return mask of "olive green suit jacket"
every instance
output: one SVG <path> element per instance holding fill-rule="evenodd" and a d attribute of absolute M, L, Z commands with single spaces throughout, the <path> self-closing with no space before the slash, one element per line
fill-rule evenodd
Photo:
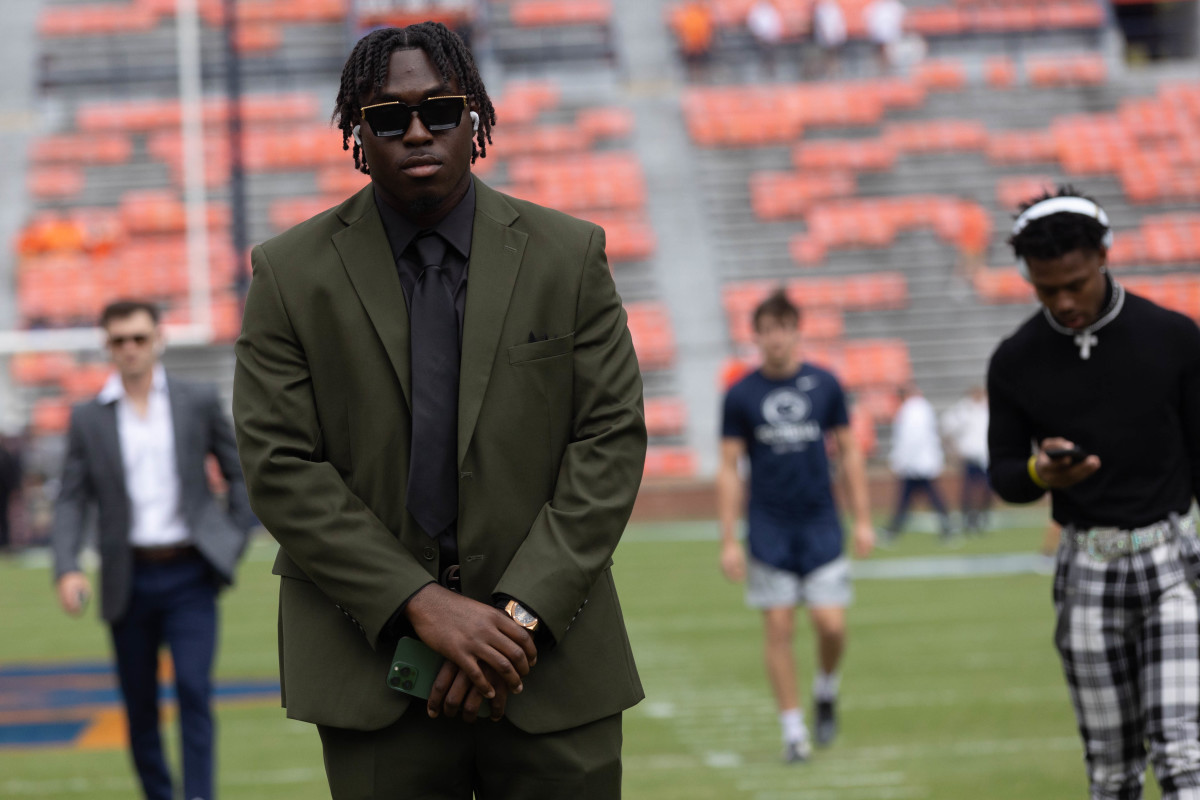
<path fill-rule="evenodd" d="M 521 694 L 509 698 L 507 716 L 518 728 L 537 733 L 571 728 L 625 710 L 643 697 L 610 570 L 612 554 L 627 523 L 642 475 L 646 444 L 641 379 L 624 312 L 607 264 L 601 227 L 498 193 L 476 179 L 476 204 L 465 310 L 458 409 L 459 512 L 458 531 L 463 593 L 486 603 L 497 593 L 516 597 L 539 615 L 556 642 L 542 650 Z M 238 444 L 253 510 L 282 546 L 273 570 L 280 576 L 279 639 L 283 701 L 290 717 L 340 728 L 375 730 L 396 722 L 410 701 L 384 684 L 394 644 L 382 629 L 399 606 L 439 572 L 437 547 L 405 509 L 410 458 L 410 334 L 405 299 L 370 185 L 340 205 L 253 249 L 253 277 L 236 352 L 234 411 Z"/>

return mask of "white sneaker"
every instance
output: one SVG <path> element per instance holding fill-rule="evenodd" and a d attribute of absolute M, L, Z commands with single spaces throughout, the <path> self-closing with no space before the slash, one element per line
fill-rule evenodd
<path fill-rule="evenodd" d="M 806 762 L 811 756 L 812 749 L 811 744 L 807 738 L 791 742 L 786 742 L 784 746 L 783 757 L 783 761 L 788 764 Z"/>

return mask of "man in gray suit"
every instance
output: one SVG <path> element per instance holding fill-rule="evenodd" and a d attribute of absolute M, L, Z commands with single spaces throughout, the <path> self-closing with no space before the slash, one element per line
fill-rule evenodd
<path fill-rule="evenodd" d="M 73 408 L 67 440 L 67 450 L 51 536 L 59 601 L 67 613 L 80 614 L 92 589 L 78 562 L 88 510 L 99 507 L 100 614 L 110 624 L 117 669 L 128 718 L 132 756 L 146 800 L 170 800 L 175 797 L 160 738 L 157 690 L 158 652 L 165 642 L 172 654 L 182 734 L 184 797 L 188 800 L 213 799 L 213 729 L 210 702 L 217 619 L 216 598 L 219 587 L 230 584 L 249 532 L 258 523 L 250 510 L 231 428 L 214 388 L 168 378 L 159 362 L 164 345 L 157 308 L 147 302 L 119 301 L 105 308 L 100 322 L 115 371 L 97 398 Z M 210 488 L 206 468 L 206 456 L 213 454 L 228 485 L 228 508 L 221 509 Z"/>

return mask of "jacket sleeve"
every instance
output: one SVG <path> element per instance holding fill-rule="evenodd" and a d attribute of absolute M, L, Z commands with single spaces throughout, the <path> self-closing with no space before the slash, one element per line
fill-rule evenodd
<path fill-rule="evenodd" d="M 1046 490 L 1034 483 L 1028 472 L 1028 459 L 1033 452 L 1034 426 L 1016 400 L 1017 388 L 1013 379 L 998 363 L 1003 361 L 999 349 L 993 357 L 988 370 L 987 386 L 990 415 L 988 432 L 989 476 L 993 488 L 1000 497 L 1011 503 L 1030 503 L 1042 497 Z"/>
<path fill-rule="evenodd" d="M 542 509 L 495 589 L 495 594 L 514 597 L 538 614 L 556 641 L 561 641 L 592 588 L 608 565 L 630 516 L 643 474 L 647 440 L 640 373 L 627 324 L 627 317 L 613 282 L 604 251 L 604 230 L 595 227 L 587 247 L 577 301 L 574 361 L 572 434 L 561 464 L 551 500 Z"/>
<path fill-rule="evenodd" d="M 54 557 L 54 575 L 56 580 L 65 573 L 79 570 L 78 555 L 83 543 L 88 512 L 95 500 L 95 492 L 87 464 L 80 420 L 80 408 L 76 407 L 71 413 L 67 438 L 67 446 L 60 483 L 60 489 L 55 502 L 55 510 L 50 539 Z"/>
<path fill-rule="evenodd" d="M 1184 432 L 1185 446 L 1191 468 L 1193 498 L 1200 500 L 1200 328 L 1189 321 L 1187 328 L 1184 345 L 1181 349 L 1184 359 L 1181 385 L 1180 412 Z"/>
<path fill-rule="evenodd" d="M 253 250 L 253 277 L 247 298 L 242 331 L 235 349 L 234 415 L 237 440 L 250 502 L 254 512 L 290 557 L 330 600 L 359 624 L 372 647 L 377 647 L 383 627 L 407 598 L 432 579 L 371 510 L 351 491 L 333 465 L 324 459 L 322 440 L 307 357 L 295 330 L 266 253 L 260 245 Z"/>
<path fill-rule="evenodd" d="M 210 397 L 210 406 L 208 415 L 211 451 L 228 486 L 228 515 L 240 531 L 248 533 L 260 524 L 250 508 L 243 473 L 239 462 L 235 438 L 225 411 L 222 409 L 219 397 L 214 390 Z"/>

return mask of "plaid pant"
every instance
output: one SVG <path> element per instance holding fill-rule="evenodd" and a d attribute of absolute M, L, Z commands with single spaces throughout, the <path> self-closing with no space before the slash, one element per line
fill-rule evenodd
<path fill-rule="evenodd" d="M 1085 749 L 1092 800 L 1141 800 L 1148 753 L 1165 800 L 1200 800 L 1200 605 L 1189 580 L 1200 560 L 1200 548 L 1191 519 L 1185 519 L 1179 536 L 1148 550 L 1101 563 L 1067 543 L 1059 547 L 1054 585 L 1054 601 L 1058 616 L 1055 637 Z"/>

